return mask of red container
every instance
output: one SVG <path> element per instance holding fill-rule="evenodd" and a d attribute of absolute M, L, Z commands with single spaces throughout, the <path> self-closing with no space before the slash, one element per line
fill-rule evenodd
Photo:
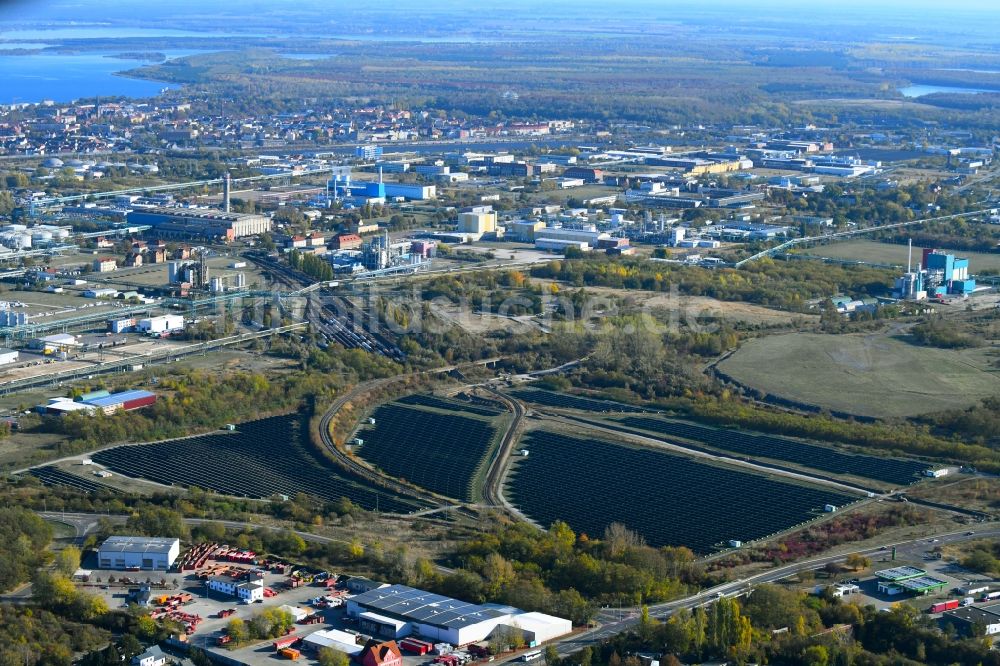
<path fill-rule="evenodd" d="M 958 608 L 960 604 L 959 600 L 948 600 L 950 601 L 941 602 L 933 604 L 930 608 L 930 613 L 938 613 Z"/>
<path fill-rule="evenodd" d="M 123 402 L 123 409 L 127 411 L 149 406 L 156 402 L 156 396 L 153 395 L 136 398 L 131 400 L 127 400 Z"/>
<path fill-rule="evenodd" d="M 398 645 L 405 651 L 419 655 L 424 655 L 428 653 L 431 647 L 428 644 L 421 641 L 409 639 L 403 639 Z"/>
<path fill-rule="evenodd" d="M 278 639 L 273 642 L 272 645 L 275 651 L 279 651 L 285 648 L 287 648 L 295 644 L 300 640 L 299 637 L 293 635 L 289 635 Z"/>

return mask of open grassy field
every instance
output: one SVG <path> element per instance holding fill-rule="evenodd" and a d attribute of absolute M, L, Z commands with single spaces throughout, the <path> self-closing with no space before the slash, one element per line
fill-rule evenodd
<path fill-rule="evenodd" d="M 905 267 L 907 262 L 907 246 L 868 240 L 853 240 L 828 244 L 800 250 L 800 253 L 827 258 L 853 260 L 866 263 L 887 264 Z M 1000 270 L 1000 254 L 958 251 L 954 254 L 970 258 L 970 270 L 973 274 L 987 269 Z M 913 265 L 920 261 L 922 248 L 913 246 Z"/>
<path fill-rule="evenodd" d="M 1000 394 L 1000 375 L 989 367 L 988 353 L 984 348 L 958 351 L 914 346 L 886 334 L 830 335 L 798 333 L 765 337 L 749 341 L 736 353 L 718 365 L 719 370 L 738 382 L 774 396 L 839 412 L 879 418 L 912 416 L 923 413 L 970 406 L 986 397 Z"/>

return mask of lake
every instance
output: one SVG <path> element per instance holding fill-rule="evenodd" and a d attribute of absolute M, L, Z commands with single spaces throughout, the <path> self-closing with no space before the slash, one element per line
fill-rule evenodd
<path fill-rule="evenodd" d="M 972 94 L 989 93 L 1000 93 L 1000 90 L 947 86 L 917 84 L 898 89 L 904 97 L 911 98 L 916 98 L 936 93 Z"/>
<path fill-rule="evenodd" d="M 88 97 L 107 96 L 154 97 L 165 87 L 174 87 L 164 83 L 116 76 L 117 72 L 133 69 L 143 65 L 141 61 L 109 57 L 101 54 L 67 54 L 0 55 L 0 81 L 4 81 L 0 93 L 0 104 L 35 102 L 46 100 L 65 102 Z"/>

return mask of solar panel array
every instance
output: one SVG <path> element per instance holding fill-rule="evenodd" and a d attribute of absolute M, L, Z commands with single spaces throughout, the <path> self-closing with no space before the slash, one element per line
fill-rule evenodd
<path fill-rule="evenodd" d="M 451 628 L 460 628 L 503 616 L 507 614 L 497 609 L 457 600 L 441 595 L 420 590 L 403 585 L 393 585 L 388 587 L 372 590 L 353 597 L 351 601 L 369 610 L 421 623 Z"/>

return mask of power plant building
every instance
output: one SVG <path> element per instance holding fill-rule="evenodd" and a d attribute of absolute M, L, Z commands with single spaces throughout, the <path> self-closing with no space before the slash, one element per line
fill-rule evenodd
<path fill-rule="evenodd" d="M 969 275 L 969 259 L 931 249 L 923 249 L 921 262 L 917 269 L 908 268 L 908 272 L 896 279 L 894 287 L 894 296 L 901 299 L 920 300 L 928 297 L 940 298 L 946 295 L 966 295 L 976 290 L 976 282 Z"/>
<path fill-rule="evenodd" d="M 153 226 L 157 234 L 163 237 L 180 238 L 196 237 L 203 238 L 219 238 L 232 241 L 236 239 L 269 232 L 272 227 L 270 218 L 261 214 L 237 213 L 204 209 L 170 208 L 159 207 L 139 209 L 129 212 L 127 219 L 129 224 Z"/>

